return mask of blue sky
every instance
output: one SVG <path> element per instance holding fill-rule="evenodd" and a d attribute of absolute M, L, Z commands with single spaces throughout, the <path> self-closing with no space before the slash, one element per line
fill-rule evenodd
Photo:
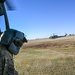
<path fill-rule="evenodd" d="M 66 33 L 69 34 L 73 33 L 74 35 L 75 33 L 75 0 L 14 0 L 16 8 L 16 10 L 14 11 L 7 11 L 10 24 L 10 27 L 21 31 L 25 33 L 27 35 L 27 39 L 31 39 L 44 38 L 51 36 L 54 33 L 60 35 L 62 35 Z M 4 16 L 0 17 L 0 26 L 1 30 L 4 30 L 4 22 L 3 17 Z"/>

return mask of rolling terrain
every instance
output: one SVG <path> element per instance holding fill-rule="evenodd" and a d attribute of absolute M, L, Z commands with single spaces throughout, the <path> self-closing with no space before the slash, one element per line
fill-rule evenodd
<path fill-rule="evenodd" d="M 19 73 L 19 75 L 75 75 L 75 36 L 67 36 L 69 37 L 65 37 L 54 39 L 47 39 L 49 38 L 41 39 L 33 40 L 29 40 L 29 42 L 24 44 L 21 49 L 19 54 L 16 56 L 14 56 L 15 64 L 15 66 Z"/>
<path fill-rule="evenodd" d="M 26 44 L 23 45 L 24 50 L 26 48 L 44 48 L 57 47 L 61 48 L 62 47 L 75 47 L 75 36 L 67 36 L 69 37 L 65 37 L 54 39 L 47 39 L 49 38 L 35 40 L 31 40 Z"/>

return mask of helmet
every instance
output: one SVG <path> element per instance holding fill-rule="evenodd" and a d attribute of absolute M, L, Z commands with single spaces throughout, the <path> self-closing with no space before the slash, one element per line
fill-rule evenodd
<path fill-rule="evenodd" d="M 8 51 L 15 55 L 17 55 L 18 54 L 20 49 L 24 42 L 27 42 L 27 40 L 24 35 L 25 34 L 21 32 L 13 29 L 7 29 L 2 35 L 1 40 L 1 44 L 5 46 L 6 47 Z"/>

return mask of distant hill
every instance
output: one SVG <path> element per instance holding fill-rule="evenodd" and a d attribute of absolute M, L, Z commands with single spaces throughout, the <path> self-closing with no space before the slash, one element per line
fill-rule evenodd
<path fill-rule="evenodd" d="M 31 40 L 30 39 L 27 44 L 26 42 L 22 47 L 23 49 L 30 48 L 45 48 L 58 47 L 58 48 L 61 47 L 75 47 L 75 36 L 66 36 L 68 37 L 63 37 L 55 39 L 51 39 L 47 38 L 43 39 Z"/>

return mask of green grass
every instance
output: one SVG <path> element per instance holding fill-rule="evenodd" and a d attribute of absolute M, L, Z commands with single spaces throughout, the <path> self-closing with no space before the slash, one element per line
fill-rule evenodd
<path fill-rule="evenodd" d="M 14 57 L 15 63 L 15 67 L 19 73 L 19 75 L 75 75 L 75 48 L 52 48 L 40 49 L 40 48 L 38 49 L 31 48 L 24 50 L 25 49 L 21 49 L 20 53 L 16 56 Z"/>

